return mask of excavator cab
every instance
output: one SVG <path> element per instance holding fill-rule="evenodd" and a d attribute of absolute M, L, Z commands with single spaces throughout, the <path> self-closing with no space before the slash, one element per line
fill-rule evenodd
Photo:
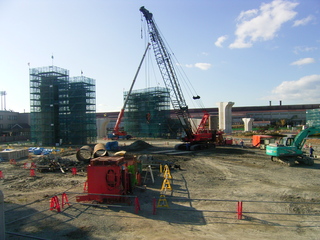
<path fill-rule="evenodd" d="M 288 137 L 283 137 L 280 141 L 280 146 L 292 146 L 294 141 L 294 137 L 290 137 L 292 136 Z"/>

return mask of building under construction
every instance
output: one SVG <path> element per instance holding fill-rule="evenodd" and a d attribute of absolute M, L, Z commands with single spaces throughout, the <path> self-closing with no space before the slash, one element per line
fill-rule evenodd
<path fill-rule="evenodd" d="M 306 112 L 306 124 L 310 127 L 319 127 L 320 125 L 320 108 L 316 108 L 318 109 L 314 109 L 308 110 Z"/>
<path fill-rule="evenodd" d="M 139 137 L 167 137 L 170 133 L 169 125 L 170 113 L 170 98 L 168 90 L 165 88 L 157 87 L 152 88 L 148 88 L 140 90 L 134 90 L 130 95 L 125 109 L 124 122 L 124 128 L 127 133 L 134 136 Z M 129 92 L 124 92 L 124 100 L 128 93 Z"/>
<path fill-rule="evenodd" d="M 31 141 L 44 145 L 79 144 L 86 144 L 96 142 L 96 121 L 95 117 L 96 112 L 95 93 L 95 80 L 83 76 L 70 78 L 68 70 L 54 66 L 47 66 L 49 67 L 33 68 L 29 70 L 30 78 L 30 114 L 31 136 Z"/>

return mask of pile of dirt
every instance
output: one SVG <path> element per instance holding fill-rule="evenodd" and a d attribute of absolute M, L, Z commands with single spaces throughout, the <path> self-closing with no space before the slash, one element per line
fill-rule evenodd
<path fill-rule="evenodd" d="M 124 148 L 124 150 L 129 151 L 139 151 L 147 149 L 153 146 L 151 145 L 146 142 L 141 140 L 138 140 L 134 142 L 130 145 Z"/>

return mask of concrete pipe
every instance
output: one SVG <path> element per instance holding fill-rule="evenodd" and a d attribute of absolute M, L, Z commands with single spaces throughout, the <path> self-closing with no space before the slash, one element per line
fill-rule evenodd
<path fill-rule="evenodd" d="M 86 145 L 82 147 L 77 151 L 77 152 L 76 156 L 79 161 L 88 162 L 90 161 L 92 155 L 92 151 L 93 152 L 91 147 L 87 145 Z"/>
<path fill-rule="evenodd" d="M 104 144 L 100 143 L 99 143 L 95 145 L 93 153 L 93 157 L 95 158 L 104 156 L 108 156 L 108 153 L 106 149 Z"/>

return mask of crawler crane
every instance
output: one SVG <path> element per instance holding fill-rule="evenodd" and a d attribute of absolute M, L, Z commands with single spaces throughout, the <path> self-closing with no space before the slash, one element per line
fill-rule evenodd
<path fill-rule="evenodd" d="M 128 135 L 126 131 L 120 131 L 120 126 L 124 113 L 125 109 L 131 93 L 137 77 L 143 62 L 150 45 L 150 43 L 148 43 L 144 53 L 137 70 L 132 83 L 125 100 L 122 108 L 120 112 L 119 113 L 117 120 L 112 133 L 109 137 L 112 139 L 117 139 L 123 137 L 121 138 L 130 139 L 132 135 Z"/>
<path fill-rule="evenodd" d="M 184 150 L 197 150 L 207 148 L 211 146 L 215 146 L 216 135 L 216 131 L 206 129 L 206 124 L 209 118 L 209 114 L 205 111 L 201 121 L 196 131 L 193 131 L 191 121 L 191 117 L 184 97 L 169 53 L 162 38 L 161 37 L 153 18 L 153 14 L 148 11 L 143 5 L 140 9 L 145 18 L 147 23 L 150 40 L 153 47 L 155 57 L 165 85 L 169 92 L 172 105 L 184 131 L 186 136 L 182 138 L 183 144 L 179 144 L 174 148 Z M 194 99 L 200 98 L 198 95 Z"/>

